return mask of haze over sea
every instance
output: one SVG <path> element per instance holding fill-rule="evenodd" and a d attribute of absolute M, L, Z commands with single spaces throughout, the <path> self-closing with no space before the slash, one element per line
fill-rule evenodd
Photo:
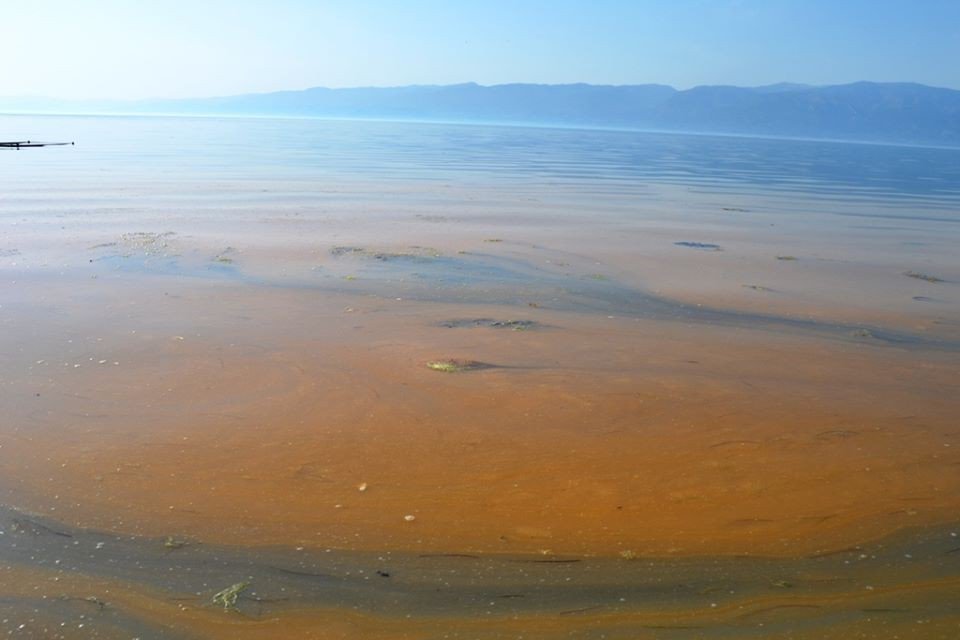
<path fill-rule="evenodd" d="M 956 382 L 960 369 L 960 150 L 740 137 L 476 125 L 254 118 L 0 116 L 0 138 L 74 140 L 77 146 L 0 152 L 0 412 L 0 631 L 30 630 L 37 637 L 331 637 L 582 637 L 586 638 L 857 637 L 950 637 L 958 628 L 960 461 Z M 239 614 L 214 596 L 234 586 Z"/>

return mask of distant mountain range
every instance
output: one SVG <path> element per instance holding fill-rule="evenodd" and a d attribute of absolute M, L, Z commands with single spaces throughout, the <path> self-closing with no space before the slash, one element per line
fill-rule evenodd
<path fill-rule="evenodd" d="M 815 86 L 785 83 L 760 87 L 700 86 L 685 91 L 655 84 L 612 86 L 581 84 L 559 85 L 515 84 L 484 86 L 472 83 L 441 86 L 413 86 L 382 88 L 312 89 L 198 99 L 94 102 L 0 97 L 0 113 L 96 113 L 319 117 L 527 124 L 616 128 L 913 143 L 960 146 L 960 91 L 908 83 L 859 82 L 845 85 Z"/>

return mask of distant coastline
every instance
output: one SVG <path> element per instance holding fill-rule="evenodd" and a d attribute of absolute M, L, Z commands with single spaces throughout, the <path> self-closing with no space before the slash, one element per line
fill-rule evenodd
<path fill-rule="evenodd" d="M 195 99 L 120 101 L 70 101 L 39 98 L 0 98 L 0 112 L 9 115 L 78 115 L 272 117 L 551 127 L 600 130 L 743 136 L 767 138 L 893 144 L 950 148 L 960 147 L 960 91 L 909 83 L 880 83 L 860 82 L 845 85 L 815 86 L 784 83 L 760 87 L 703 86 L 681 91 L 665 85 L 551 85 L 517 84 L 485 86 L 474 84 L 342 89 L 311 88 L 306 90 Z"/>

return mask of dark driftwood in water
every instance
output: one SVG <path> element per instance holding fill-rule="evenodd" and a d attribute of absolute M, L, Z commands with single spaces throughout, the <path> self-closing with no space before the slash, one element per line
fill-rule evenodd
<path fill-rule="evenodd" d="M 36 142 L 28 140 L 24 141 L 12 141 L 0 142 L 0 148 L 11 148 L 15 149 L 36 147 L 53 146 L 59 146 L 74 145 L 74 142 Z"/>

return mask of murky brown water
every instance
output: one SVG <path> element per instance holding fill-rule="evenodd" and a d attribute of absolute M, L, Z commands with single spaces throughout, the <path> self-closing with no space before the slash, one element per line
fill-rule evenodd
<path fill-rule="evenodd" d="M 817 199 L 800 194 L 701 192 L 672 185 L 611 185 L 585 180 L 505 183 L 495 179 L 361 181 L 327 177 L 138 181 L 108 173 L 104 184 L 57 192 L 54 166 L 19 168 L 42 182 L 18 182 L 3 203 L 0 432 L 0 628 L 21 637 L 610 638 L 953 638 L 960 632 L 960 538 L 960 430 L 956 379 L 960 371 L 960 262 L 937 222 L 896 232 L 842 226 L 826 235 L 791 218 L 789 206 L 814 208 Z M 211 604 L 213 593 L 240 581 L 251 582 L 230 612 Z M 443 359 L 484 363 L 475 370 L 449 373 L 426 366 Z M 823 208 L 853 212 L 866 208 L 838 197 Z M 907 276 L 904 272 L 935 274 L 940 283 Z"/>

